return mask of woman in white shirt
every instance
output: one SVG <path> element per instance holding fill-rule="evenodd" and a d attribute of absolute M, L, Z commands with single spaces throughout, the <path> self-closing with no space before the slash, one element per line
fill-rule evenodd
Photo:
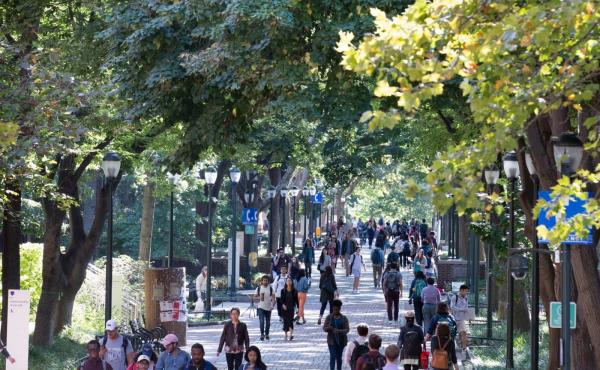
<path fill-rule="evenodd" d="M 198 295 L 198 300 L 195 307 L 195 312 L 202 312 L 204 309 L 206 297 L 207 285 L 207 266 L 203 266 L 201 273 L 197 277 L 195 282 L 196 286 L 196 292 Z"/>

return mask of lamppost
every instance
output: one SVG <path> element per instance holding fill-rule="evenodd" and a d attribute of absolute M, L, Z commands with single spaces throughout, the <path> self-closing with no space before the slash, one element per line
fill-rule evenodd
<path fill-rule="evenodd" d="M 269 234 L 269 251 L 273 253 L 273 229 L 274 225 L 273 222 L 273 218 L 274 210 L 273 209 L 274 199 L 276 195 L 277 191 L 275 187 L 274 186 L 270 186 L 267 191 L 267 195 L 270 201 L 270 213 Z"/>
<path fill-rule="evenodd" d="M 493 274 L 493 253 L 492 242 L 487 242 L 487 281 L 486 288 L 487 310 L 487 338 L 492 339 L 492 292 L 494 283 Z M 489 188 L 489 194 L 493 194 L 493 188 L 499 177 L 500 173 L 496 166 L 484 170 L 485 181 Z M 492 227 L 494 227 L 493 221 L 491 218 Z"/>
<path fill-rule="evenodd" d="M 515 152 L 509 152 L 504 156 L 503 161 L 504 171 L 511 184 L 510 195 L 510 223 L 509 244 L 509 248 L 514 249 L 515 237 L 515 202 L 516 182 L 519 176 L 519 169 L 517 157 Z M 506 362 L 506 366 L 509 370 L 514 368 L 513 353 L 513 302 L 514 281 L 511 273 L 510 266 L 508 266 L 507 271 L 507 339 Z"/>
<path fill-rule="evenodd" d="M 319 203 L 317 207 L 318 211 L 317 210 L 318 218 L 318 227 L 321 228 L 322 205 L 322 200 L 321 203 Z M 322 180 L 319 178 L 315 178 L 315 184 L 317 191 L 322 185 Z M 321 231 L 321 236 L 322 234 L 322 229 Z"/>
<path fill-rule="evenodd" d="M 571 252 L 570 245 L 566 243 L 562 243 L 561 276 L 562 281 L 561 296 L 562 321 L 561 328 L 563 363 L 561 369 L 566 370 L 570 370 L 571 366 L 571 345 L 570 312 L 571 288 Z M 557 138 L 553 138 L 553 147 L 556 166 L 558 171 L 561 175 L 570 176 L 578 169 L 581 163 L 583 155 L 583 144 L 576 134 L 569 132 L 564 132 Z"/>
<path fill-rule="evenodd" d="M 282 219 L 281 234 L 282 234 L 281 239 L 282 240 L 281 247 L 283 250 L 285 255 L 285 249 L 286 227 L 286 198 L 288 193 L 288 189 L 286 187 L 282 187 L 280 190 L 280 205 L 282 209 L 282 215 L 283 215 Z"/>
<path fill-rule="evenodd" d="M 113 188 L 115 180 L 119 173 L 121 162 L 120 156 L 114 152 L 107 152 L 103 158 L 102 167 L 107 183 L 109 192 L 108 202 L 109 208 L 109 217 L 107 231 L 108 236 L 107 251 L 106 276 L 105 309 L 105 322 L 111 319 L 112 313 L 112 286 L 113 256 Z"/>
<path fill-rule="evenodd" d="M 331 191 L 331 197 L 332 199 L 330 204 L 332 205 L 331 219 L 331 223 L 334 224 L 336 222 L 335 211 L 335 205 L 337 189 L 334 187 Z"/>
<path fill-rule="evenodd" d="M 204 170 L 204 176 L 205 182 L 208 187 L 208 231 L 206 259 L 207 263 L 207 283 L 206 306 L 206 314 L 207 320 L 210 320 L 211 311 L 212 271 L 212 217 L 211 213 L 212 193 L 212 186 L 215 184 L 217 176 L 217 172 L 213 165 Z"/>
<path fill-rule="evenodd" d="M 236 237 L 237 231 L 237 221 L 236 206 L 237 204 L 236 189 L 241 177 L 241 171 L 237 167 L 233 166 L 230 170 L 231 192 L 232 216 L 231 234 L 232 248 L 232 263 L 232 273 L 230 283 L 230 294 L 234 295 L 237 288 L 236 275 L 237 253 Z"/>
<path fill-rule="evenodd" d="M 167 175 L 170 186 L 171 184 L 170 201 L 170 228 L 169 243 L 168 264 L 168 268 L 171 268 L 173 263 L 174 249 L 174 191 L 175 187 L 178 183 L 180 178 L 180 174 L 173 174 L 168 171 Z"/>
<path fill-rule="evenodd" d="M 303 235 L 302 244 L 303 246 L 305 242 L 307 237 L 307 203 L 308 197 L 310 194 L 310 189 L 306 186 L 305 186 L 302 191 L 303 198 L 304 202 L 303 209 L 304 222 L 303 223 Z"/>
<path fill-rule="evenodd" d="M 340 213 L 341 217 L 345 219 L 345 203 L 346 199 L 343 195 L 340 199 L 341 205 L 340 203 L 341 209 Z"/>
<path fill-rule="evenodd" d="M 298 187 L 294 186 L 290 191 L 290 194 L 292 198 L 293 203 L 292 204 L 292 214 L 293 218 L 292 225 L 292 255 L 294 256 L 297 254 L 295 253 L 296 247 L 295 249 L 296 241 L 296 210 L 297 198 L 299 194 L 300 190 L 299 191 Z"/>
<path fill-rule="evenodd" d="M 313 228 L 310 230 L 310 234 L 313 236 L 315 236 L 316 223 L 315 215 L 315 211 L 314 213 L 316 207 L 314 207 L 314 203 L 311 202 L 311 217 L 313 225 L 312 224 Z M 313 197 L 315 196 L 317 192 L 315 186 L 311 186 L 309 189 L 310 196 Z"/>
<path fill-rule="evenodd" d="M 334 223 L 333 216 L 333 211 L 334 207 L 331 202 L 327 206 L 328 211 L 327 214 L 327 223 L 326 227 L 329 231 L 330 225 Z"/>

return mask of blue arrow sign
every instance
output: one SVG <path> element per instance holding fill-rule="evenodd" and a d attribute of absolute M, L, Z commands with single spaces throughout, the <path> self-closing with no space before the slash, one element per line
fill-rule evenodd
<path fill-rule="evenodd" d="M 585 208 L 584 208 L 588 201 L 577 198 L 572 198 L 568 203 L 566 210 L 566 216 L 567 220 L 581 213 L 585 213 Z M 592 230 L 590 227 L 588 236 L 584 239 L 577 236 L 575 232 L 573 232 L 562 242 L 563 244 L 586 245 L 593 245 L 593 239 Z M 556 224 L 556 217 L 548 217 L 546 209 L 541 209 L 538 220 L 538 224 L 544 226 L 549 230 L 553 228 Z M 539 191 L 538 197 L 547 201 L 551 200 L 550 191 Z M 542 244 L 548 244 L 549 241 L 538 237 L 538 242 Z M 593 193 L 588 193 L 589 197 L 593 199 Z"/>
<path fill-rule="evenodd" d="M 323 193 L 321 192 L 319 192 L 312 196 L 311 202 L 314 204 L 319 204 L 323 203 Z"/>
<path fill-rule="evenodd" d="M 242 211 L 242 224 L 245 225 L 256 225 L 258 222 L 258 210 L 255 208 L 244 208 Z"/>

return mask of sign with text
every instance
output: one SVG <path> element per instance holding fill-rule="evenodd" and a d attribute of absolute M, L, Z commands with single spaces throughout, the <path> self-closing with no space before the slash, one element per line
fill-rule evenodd
<path fill-rule="evenodd" d="M 584 208 L 588 201 L 577 198 L 573 198 L 569 202 L 566 209 L 566 216 L 567 220 L 578 214 L 586 212 Z M 573 232 L 561 243 L 565 244 L 586 245 L 593 245 L 593 237 L 591 227 L 587 239 L 580 238 Z M 538 224 L 544 226 L 549 230 L 553 228 L 556 224 L 556 217 L 548 217 L 546 209 L 541 209 L 538 220 Z M 539 199 L 543 199 L 547 201 L 551 200 L 550 191 L 540 191 L 538 194 Z M 549 241 L 540 237 L 537 241 L 541 244 L 548 244 Z M 593 194 L 591 192 L 588 197 L 593 198 Z"/>
<path fill-rule="evenodd" d="M 550 302 L 550 319 L 549 326 L 552 328 L 562 328 L 562 302 Z M 576 303 L 570 302 L 569 320 L 570 324 L 569 323 L 570 329 L 576 329 Z"/>
<path fill-rule="evenodd" d="M 14 364 L 7 360 L 6 367 L 7 370 L 28 370 L 29 338 L 29 315 L 31 298 L 29 290 L 9 290 L 8 296 L 7 329 L 7 338 L 6 349 L 15 360 Z"/>
<path fill-rule="evenodd" d="M 258 222 L 258 210 L 255 208 L 244 208 L 242 212 L 242 224 L 245 225 L 256 225 Z"/>
<path fill-rule="evenodd" d="M 314 204 L 319 204 L 323 203 L 323 193 L 321 192 L 319 192 L 312 196 L 311 202 Z"/>

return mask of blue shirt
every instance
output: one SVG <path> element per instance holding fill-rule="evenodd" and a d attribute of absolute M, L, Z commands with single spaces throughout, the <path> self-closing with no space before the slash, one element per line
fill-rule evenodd
<path fill-rule="evenodd" d="M 191 359 L 188 364 L 185 368 L 185 370 L 217 370 L 217 368 L 211 363 L 205 360 L 204 361 L 204 367 L 201 369 L 197 368 L 192 362 Z"/>
<path fill-rule="evenodd" d="M 156 370 L 184 370 L 190 361 L 191 359 L 189 354 L 177 348 L 177 353 L 175 357 L 172 354 L 165 351 L 160 354 L 156 367 Z"/>

